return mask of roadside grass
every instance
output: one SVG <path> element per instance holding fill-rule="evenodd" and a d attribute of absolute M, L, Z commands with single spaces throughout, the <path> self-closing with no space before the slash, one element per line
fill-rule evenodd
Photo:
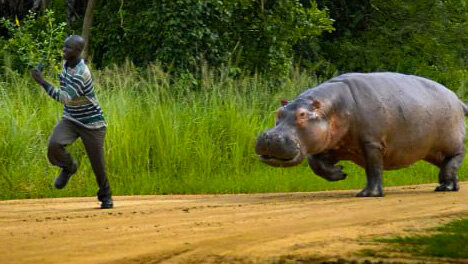
<path fill-rule="evenodd" d="M 294 168 L 273 168 L 259 162 L 254 150 L 257 135 L 274 125 L 275 110 L 280 106 L 280 99 L 293 99 L 303 91 L 322 82 L 315 77 L 297 72 L 292 73 L 290 79 L 280 84 L 272 84 L 260 75 L 248 75 L 232 78 L 227 71 L 218 74 L 205 70 L 201 82 L 197 83 L 189 77 L 182 76 L 176 80 L 170 80 L 167 74 L 156 64 L 142 71 L 128 64 L 99 71 L 93 71 L 96 89 L 108 123 L 105 152 L 109 178 L 115 195 L 159 194 L 201 194 L 283 192 L 313 191 L 364 188 L 366 179 L 363 169 L 349 162 L 342 162 L 348 175 L 346 180 L 338 182 L 328 182 L 312 173 L 305 162 Z M 68 148 L 79 164 L 79 171 L 71 179 L 66 189 L 58 191 L 53 188 L 53 180 L 60 170 L 48 164 L 46 153 L 48 138 L 62 114 L 62 106 L 48 97 L 39 85 L 32 83 L 30 76 L 20 76 L 8 71 L 0 79 L 0 199 L 11 199 L 95 195 L 97 189 L 93 173 L 81 142 L 77 142 Z M 437 182 L 438 169 L 421 161 L 408 169 L 385 172 L 384 185 L 388 186 L 433 183 Z M 466 180 L 468 166 L 464 165 L 460 171 L 460 181 Z"/>
<path fill-rule="evenodd" d="M 431 233 L 436 230 L 436 234 L 408 236 L 386 239 L 376 239 L 377 242 L 393 244 L 394 246 L 389 249 L 392 251 L 410 253 L 414 255 L 418 255 L 436 257 L 441 257 L 463 259 L 468 259 L 468 219 L 461 219 L 449 223 L 433 230 L 429 230 Z"/>

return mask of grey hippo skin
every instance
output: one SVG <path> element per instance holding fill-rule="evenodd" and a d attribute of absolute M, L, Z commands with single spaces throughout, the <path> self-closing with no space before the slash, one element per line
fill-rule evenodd
<path fill-rule="evenodd" d="M 459 187 L 457 174 L 465 154 L 464 140 L 465 136 L 465 128 L 464 117 L 468 110 L 452 91 L 433 81 L 420 77 L 395 73 L 351 73 L 336 77 L 314 88 L 307 90 L 290 103 L 283 101 L 283 107 L 278 109 L 276 127 L 260 135 L 257 141 L 256 152 L 264 163 L 278 167 L 287 167 L 297 165 L 307 156 L 309 165 L 314 173 L 332 182 L 345 179 L 346 175 L 337 163 L 341 160 L 349 160 L 364 168 L 367 176 L 367 186 L 356 195 L 360 197 L 375 197 L 384 196 L 382 178 L 383 170 L 404 168 L 420 160 L 424 160 L 440 168 L 439 177 L 439 185 L 434 191 L 457 191 Z"/>

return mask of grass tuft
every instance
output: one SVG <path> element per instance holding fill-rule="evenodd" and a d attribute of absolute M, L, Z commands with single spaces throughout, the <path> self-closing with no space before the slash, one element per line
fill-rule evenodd
<path fill-rule="evenodd" d="M 468 219 L 460 219 L 438 228 L 436 229 L 438 234 L 406 237 L 401 237 L 389 239 L 378 239 L 377 242 L 392 243 L 397 244 L 395 249 L 398 251 L 427 256 L 457 258 L 468 258 Z"/>

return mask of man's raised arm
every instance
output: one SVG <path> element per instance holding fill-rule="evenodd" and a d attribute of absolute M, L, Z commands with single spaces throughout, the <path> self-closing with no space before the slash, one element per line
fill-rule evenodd
<path fill-rule="evenodd" d="M 63 90 L 55 88 L 44 79 L 41 71 L 37 69 L 35 69 L 31 71 L 31 75 L 33 79 L 43 87 L 49 96 L 50 96 L 57 101 L 63 104 L 67 104 L 70 101 L 78 96 L 77 92 L 72 89 L 67 89 Z"/>

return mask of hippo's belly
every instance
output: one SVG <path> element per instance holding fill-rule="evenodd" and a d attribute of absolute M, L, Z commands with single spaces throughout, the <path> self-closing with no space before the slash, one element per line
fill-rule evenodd
<path fill-rule="evenodd" d="M 392 170 L 404 168 L 408 167 L 418 161 L 425 159 L 428 154 L 426 150 L 426 152 L 424 152 L 416 150 L 412 152 L 402 151 L 393 151 L 392 153 L 384 154 L 383 161 L 383 165 L 385 170 Z"/>
<path fill-rule="evenodd" d="M 384 170 L 392 170 L 404 168 L 408 167 L 418 161 L 425 159 L 428 153 L 419 152 L 407 153 L 409 152 L 395 150 L 395 151 L 388 152 L 384 152 L 383 163 Z M 357 152 L 339 151 L 339 154 L 337 156 L 339 160 L 348 160 L 353 162 L 361 167 L 365 168 L 366 164 L 365 158 L 363 154 Z"/>
<path fill-rule="evenodd" d="M 401 128 L 398 130 L 405 133 L 393 133 L 374 137 L 373 144 L 382 146 L 382 156 L 383 166 L 385 170 L 393 170 L 408 167 L 421 160 L 425 160 L 437 165 L 443 162 L 445 157 L 455 155 L 459 150 L 460 146 L 459 142 L 462 142 L 464 135 L 464 129 L 447 129 L 450 127 L 434 125 L 418 132 L 407 128 L 405 129 Z M 339 160 L 349 160 L 362 167 L 366 166 L 364 152 L 361 148 L 359 142 L 350 142 L 348 141 L 337 150 L 333 151 Z M 461 126 L 465 126 L 462 122 Z"/>

